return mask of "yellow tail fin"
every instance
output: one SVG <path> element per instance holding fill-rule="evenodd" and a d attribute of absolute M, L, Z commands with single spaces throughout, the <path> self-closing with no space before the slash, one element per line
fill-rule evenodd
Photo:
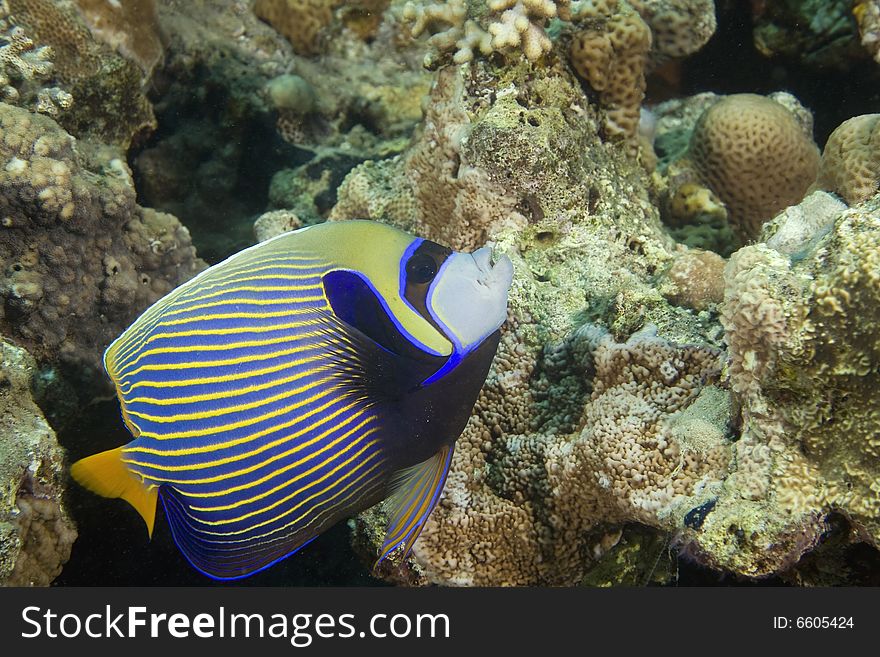
<path fill-rule="evenodd" d="M 158 487 L 145 485 L 134 476 L 122 461 L 122 447 L 92 455 L 78 461 L 71 466 L 71 475 L 78 483 L 95 493 L 108 498 L 122 498 L 134 507 L 145 521 L 150 537 L 153 531 L 158 495 Z"/>

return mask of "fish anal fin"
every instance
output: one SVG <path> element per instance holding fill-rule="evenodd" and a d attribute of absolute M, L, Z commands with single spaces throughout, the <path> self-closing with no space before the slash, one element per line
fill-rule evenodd
<path fill-rule="evenodd" d="M 398 472 L 392 481 L 392 491 L 385 503 L 388 515 L 388 523 L 384 542 L 374 569 L 394 550 L 402 546 L 402 558 L 406 558 L 440 497 L 450 467 L 454 446 L 450 444 L 445 446 L 433 456 L 421 463 Z"/>
<path fill-rule="evenodd" d="M 90 456 L 78 461 L 71 466 L 71 474 L 75 481 L 96 494 L 110 498 L 122 498 L 137 510 L 146 524 L 150 537 L 154 527 L 158 495 L 158 487 L 145 485 L 128 469 L 122 459 L 122 446 Z"/>

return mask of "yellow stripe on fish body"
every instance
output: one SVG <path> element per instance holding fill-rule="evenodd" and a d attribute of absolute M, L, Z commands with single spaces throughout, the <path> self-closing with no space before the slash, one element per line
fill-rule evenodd
<path fill-rule="evenodd" d="M 147 309 L 105 352 L 105 367 L 116 385 L 124 419 L 135 438 L 127 446 L 77 462 L 71 471 L 76 479 L 97 493 L 131 501 L 151 527 L 156 499 L 161 499 L 176 543 L 193 566 L 212 577 L 226 579 L 247 576 L 292 553 L 340 519 L 374 504 L 392 493 L 389 528 L 383 558 L 401 544 L 408 551 L 440 495 L 451 460 L 453 443 L 463 428 L 494 354 L 504 313 L 478 307 L 487 288 L 505 300 L 510 278 L 473 258 L 375 222 L 357 221 L 325 224 L 279 236 L 233 256 L 192 279 Z M 471 313 L 440 306 L 467 302 L 478 291 Z M 445 286 L 437 286 L 445 267 L 450 274 Z"/>

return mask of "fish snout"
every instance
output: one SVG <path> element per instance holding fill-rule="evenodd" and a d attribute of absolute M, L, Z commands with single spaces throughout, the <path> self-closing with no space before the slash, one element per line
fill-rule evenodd
<path fill-rule="evenodd" d="M 506 294 L 512 284 L 513 266 L 509 257 L 504 254 L 495 254 L 490 247 L 482 247 L 471 254 L 478 271 L 478 281 L 487 287 L 503 289 Z"/>

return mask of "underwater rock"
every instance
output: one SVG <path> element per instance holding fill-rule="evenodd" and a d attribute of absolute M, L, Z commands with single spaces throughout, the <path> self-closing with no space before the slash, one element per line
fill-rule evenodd
<path fill-rule="evenodd" d="M 86 399 L 100 392 L 105 382 L 100 358 L 104 347 L 121 332 L 142 309 L 199 271 L 205 264 L 196 257 L 188 232 L 175 217 L 137 206 L 130 171 L 112 148 L 96 149 L 83 142 L 77 142 L 50 118 L 0 103 L 0 250 L 0 330 L 26 347 L 39 362 L 51 364 L 76 383 Z"/>
<path fill-rule="evenodd" d="M 849 205 L 855 205 L 867 200 L 880 189 L 880 114 L 867 114 L 848 119 L 831 133 L 823 151 L 819 174 L 816 187 L 839 194 Z"/>
<path fill-rule="evenodd" d="M 142 89 L 142 72 L 138 65 L 119 55 L 111 47 L 96 41 L 75 7 L 56 3 L 51 0 L 5 0 L 17 24 L 23 27 L 35 42 L 52 48 L 55 77 L 62 88 L 73 96 L 75 103 L 66 111 L 59 115 L 59 120 L 67 131 L 79 138 L 93 137 L 99 142 L 118 145 L 125 152 L 134 140 L 142 138 L 157 126 L 152 108 Z"/>
<path fill-rule="evenodd" d="M 48 586 L 67 562 L 77 531 L 62 501 L 63 485 L 65 478 L 64 453 L 57 443 L 55 435 L 31 397 L 30 388 L 37 369 L 33 358 L 23 349 L 0 338 L 0 406 L 3 410 L 0 426 L 0 555 L 0 586 Z"/>
<path fill-rule="evenodd" d="M 876 310 L 876 209 L 863 208 L 860 220 L 839 218 L 829 195 L 816 197 L 766 224 L 780 234 L 770 242 L 793 253 L 792 258 L 763 244 L 739 250 L 722 275 L 722 258 L 676 248 L 661 227 L 645 171 L 601 138 L 601 120 L 566 67 L 521 61 L 500 67 L 480 59 L 438 71 L 424 123 L 402 155 L 357 166 L 343 182 L 330 218 L 384 217 L 433 239 L 471 246 L 487 241 L 513 259 L 515 270 L 508 320 L 496 358 L 473 415 L 457 445 L 448 485 L 409 561 L 382 565 L 381 576 L 398 583 L 459 585 L 574 584 L 606 570 L 609 537 L 637 522 L 701 565 L 740 577 L 762 578 L 787 572 L 822 539 L 829 513 L 841 511 L 868 545 L 876 545 L 873 443 L 875 414 L 867 398 L 877 369 L 855 346 L 868 351 L 874 312 L 839 314 L 834 309 L 858 302 Z M 354 544 L 369 560 L 375 559 L 383 511 L 377 507 L 354 522 Z M 810 116 L 776 105 L 802 140 Z M 704 278 L 705 288 L 678 289 L 684 278 Z M 678 266 L 677 283 L 661 277 Z M 818 367 L 820 383 L 809 374 Z"/>

